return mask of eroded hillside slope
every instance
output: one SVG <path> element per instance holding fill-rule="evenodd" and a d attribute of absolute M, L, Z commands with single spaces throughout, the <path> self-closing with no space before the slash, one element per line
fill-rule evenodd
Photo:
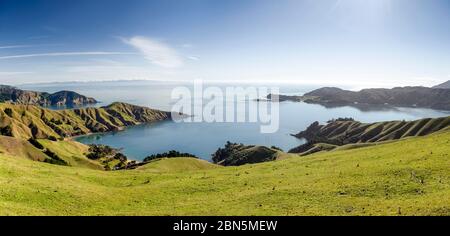
<path fill-rule="evenodd" d="M 41 139 L 58 139 L 80 135 L 101 132 L 115 131 L 127 126 L 158 121 L 165 120 L 170 118 L 170 113 L 153 109 L 133 105 L 124 103 L 114 103 L 108 106 L 99 108 L 84 108 L 80 109 L 54 110 L 47 109 L 31 105 L 17 105 L 2 103 L 0 106 L 0 135 L 9 136 L 24 139 L 34 138 Z"/>
<path fill-rule="evenodd" d="M 336 146 L 340 146 L 349 144 L 366 143 L 370 143 L 401 139 L 401 138 L 426 135 L 446 129 L 450 128 L 450 117 L 441 117 L 439 118 L 429 118 L 412 121 L 393 121 L 370 123 L 363 123 L 351 120 L 334 120 L 322 125 L 316 122 L 310 125 L 306 130 L 294 135 L 295 137 L 307 139 L 308 143 L 293 149 L 289 152 L 298 153 L 309 153 L 317 151 L 333 149 Z"/>

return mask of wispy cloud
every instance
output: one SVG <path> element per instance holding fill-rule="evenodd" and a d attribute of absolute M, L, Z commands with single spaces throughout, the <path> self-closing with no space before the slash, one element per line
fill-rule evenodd
<path fill-rule="evenodd" d="M 194 46 L 192 44 L 186 43 L 181 45 L 179 45 L 183 48 L 191 48 Z"/>
<path fill-rule="evenodd" d="M 200 60 L 199 57 L 195 56 L 187 56 L 187 58 L 191 60 L 198 61 Z"/>
<path fill-rule="evenodd" d="M 81 56 L 102 55 L 132 55 L 136 53 L 118 52 L 107 52 L 97 51 L 93 51 L 91 52 L 61 52 L 49 53 L 29 54 L 14 55 L 6 56 L 0 56 L 0 60 L 11 59 L 25 58 L 40 57 L 48 57 L 69 56 Z"/>
<path fill-rule="evenodd" d="M 42 47 L 59 46 L 64 44 L 55 43 L 51 43 L 53 44 L 26 44 L 8 45 L 0 45 L 0 49 L 6 49 L 23 48 L 29 48 L 38 47 Z"/>
<path fill-rule="evenodd" d="M 171 68 L 179 67 L 183 65 L 183 60 L 174 49 L 167 45 L 161 42 L 149 38 L 138 36 L 127 39 L 122 39 L 125 43 L 132 46 L 141 52 L 145 57 L 149 61 L 153 64 L 157 65 L 162 67 Z"/>
<path fill-rule="evenodd" d="M 22 48 L 32 47 L 35 45 L 3 45 L 5 46 L 0 46 L 0 49 L 7 49 Z"/>
<path fill-rule="evenodd" d="M 30 72 L 14 71 L 5 71 L 7 72 L 3 71 L 4 72 L 0 71 L 0 76 L 9 76 L 20 75 L 27 74 L 31 74 L 34 72 Z"/>
<path fill-rule="evenodd" d="M 0 45 L 0 49 L 9 49 L 22 48 L 39 47 L 56 46 L 63 45 L 61 44 L 21 44 L 19 45 Z"/>
<path fill-rule="evenodd" d="M 31 36 L 27 38 L 33 40 L 41 39 L 45 39 L 51 37 L 48 35 L 37 35 L 35 36 Z"/>

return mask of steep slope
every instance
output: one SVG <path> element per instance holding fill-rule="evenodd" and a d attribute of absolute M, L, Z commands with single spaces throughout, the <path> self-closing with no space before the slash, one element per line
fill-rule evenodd
<path fill-rule="evenodd" d="M 450 80 L 448 81 L 447 81 L 441 84 L 437 85 L 431 88 L 444 89 L 450 89 Z"/>
<path fill-rule="evenodd" d="M 127 126 L 158 121 L 165 120 L 170 118 L 171 113 L 124 103 L 114 103 L 106 107 L 59 110 L 58 111 L 46 109 L 37 106 L 27 105 L 16 105 L 4 103 L 0 105 L 0 134 L 25 139 L 32 137 L 40 139 L 57 139 L 92 133 L 114 131 L 119 130 Z"/>
<path fill-rule="evenodd" d="M 57 166 L 15 158 L 9 158 L 0 153 L 0 215 L 446 215 L 450 215 L 450 174 L 448 170 L 448 164 L 450 160 L 450 132 L 439 132 L 428 136 L 411 138 L 363 148 L 314 154 L 306 157 L 243 166 L 158 173 L 153 170 L 140 170 L 107 172 Z M 171 161 L 176 165 L 176 159 L 160 161 Z M 162 164 L 169 168 L 171 164 Z"/>
<path fill-rule="evenodd" d="M 46 149 L 50 150 L 55 153 L 63 160 L 69 165 L 67 166 L 85 168 L 99 170 L 104 170 L 103 165 L 99 162 L 89 159 L 86 155 L 90 152 L 88 151 L 89 147 L 88 146 L 77 142 L 68 140 L 66 141 L 59 141 L 41 140 L 37 141 L 42 144 Z"/>
<path fill-rule="evenodd" d="M 308 143 L 288 151 L 292 153 L 300 153 L 309 154 L 313 151 L 331 150 L 336 146 L 359 143 L 370 143 L 393 140 L 414 136 L 424 136 L 450 127 L 450 117 L 443 117 L 439 118 L 429 118 L 413 121 L 394 121 L 370 123 L 362 123 L 357 121 L 339 120 L 331 121 L 321 126 L 319 122 L 315 122 L 309 126 L 306 130 L 294 135 L 295 137 L 307 139 Z"/>
<path fill-rule="evenodd" d="M 84 155 L 88 153 L 88 147 L 80 143 L 69 141 L 61 141 L 55 142 L 48 140 L 37 140 L 42 145 L 41 149 L 34 146 L 28 141 L 6 136 L 0 136 L 0 154 L 11 157 L 15 159 L 27 159 L 35 161 L 52 163 L 53 158 L 46 154 L 46 150 L 49 150 L 59 158 L 64 161 L 65 165 L 69 166 L 86 168 L 100 170 L 104 169 L 101 163 L 90 160 Z"/>
<path fill-rule="evenodd" d="M 4 85 L 0 85 L 0 102 L 10 101 L 19 104 L 37 105 L 44 106 L 70 106 L 79 105 L 94 104 L 98 102 L 93 98 L 88 97 L 84 96 L 72 91 L 62 91 L 51 94 L 43 92 L 39 92 L 22 90 L 11 86 Z"/>
<path fill-rule="evenodd" d="M 36 148 L 26 140 L 17 139 L 12 137 L 0 136 L 0 154 L 11 156 L 18 158 L 23 158 L 32 160 L 37 161 L 43 161 L 49 157 L 42 152 L 42 151 Z"/>

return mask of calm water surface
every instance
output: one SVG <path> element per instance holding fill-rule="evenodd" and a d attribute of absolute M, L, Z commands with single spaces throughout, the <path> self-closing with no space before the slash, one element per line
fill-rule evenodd
<path fill-rule="evenodd" d="M 348 107 L 326 108 L 322 106 L 302 103 L 284 102 L 280 104 L 280 127 L 277 133 L 269 134 L 263 134 L 259 133 L 260 123 L 178 123 L 167 121 L 127 128 L 123 131 L 79 137 L 77 141 L 88 144 L 94 143 L 105 144 L 118 148 L 123 148 L 123 152 L 132 159 L 141 160 L 149 155 L 174 150 L 192 153 L 204 159 L 209 160 L 212 153 L 228 141 L 257 145 L 276 146 L 286 151 L 305 142 L 289 135 L 303 130 L 310 124 L 315 121 L 325 122 L 333 118 L 344 117 L 350 117 L 363 122 L 369 122 L 395 120 L 411 120 L 428 117 L 448 116 L 450 113 L 436 110 L 412 108 L 379 108 L 373 109 Z M 20 88 L 51 92 L 62 90 L 72 90 L 88 96 L 91 96 L 102 102 L 96 106 L 106 105 L 116 100 L 163 110 L 170 110 L 172 105 L 175 101 L 171 100 L 170 95 L 173 88 L 180 84 L 161 82 L 107 82 L 97 83 L 84 83 L 22 86 Z M 280 85 L 280 91 L 284 94 L 302 94 L 315 88 L 296 85 Z M 256 106 L 258 102 L 250 101 L 237 101 L 246 103 L 250 106 Z M 225 101 L 224 106 L 233 106 L 232 101 Z"/>

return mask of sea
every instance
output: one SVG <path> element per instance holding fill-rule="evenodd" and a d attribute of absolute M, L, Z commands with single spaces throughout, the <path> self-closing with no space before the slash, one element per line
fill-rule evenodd
<path fill-rule="evenodd" d="M 222 103 L 217 109 L 223 109 L 240 105 L 244 110 L 234 109 L 234 113 L 245 112 L 247 117 L 252 108 L 258 109 L 262 103 L 278 114 L 279 120 L 276 132 L 262 133 L 261 126 L 268 123 L 259 120 L 255 122 L 249 119 L 240 122 L 232 121 L 225 119 L 220 122 L 202 121 L 190 122 L 176 122 L 171 120 L 129 127 L 121 131 L 89 135 L 75 138 L 79 142 L 87 144 L 105 144 L 119 149 L 131 159 L 140 160 L 150 155 L 174 150 L 193 154 L 205 160 L 210 160 L 213 153 L 219 148 L 224 146 L 227 141 L 252 145 L 276 146 L 286 151 L 304 143 L 305 140 L 296 138 L 291 135 L 306 129 L 312 123 L 316 121 L 324 123 L 329 120 L 341 117 L 349 117 L 362 122 L 371 122 L 397 120 L 412 120 L 429 117 L 449 116 L 450 112 L 429 109 L 385 106 L 379 107 L 369 107 L 356 104 L 351 106 L 327 107 L 321 105 L 298 102 L 280 102 L 277 110 L 273 109 L 270 102 L 262 100 L 267 94 L 258 93 L 258 97 L 232 98 L 225 96 L 227 88 L 258 88 L 265 87 L 278 89 L 280 94 L 299 95 L 323 86 L 318 85 L 282 84 L 218 83 L 203 83 L 203 89 L 214 88 L 223 92 Z M 192 91 L 192 101 L 197 101 L 193 83 L 189 82 L 163 81 L 107 81 L 103 82 L 77 82 L 42 84 L 30 84 L 17 86 L 22 89 L 49 92 L 55 92 L 63 90 L 70 90 L 96 99 L 101 102 L 93 106 L 102 107 L 114 102 L 124 102 L 161 110 L 170 111 L 180 100 L 173 97 L 174 91 Z M 195 116 L 199 115 L 193 111 L 195 106 L 205 107 L 208 103 L 208 99 L 202 99 L 202 104 L 192 104 L 191 110 L 187 109 L 184 113 Z M 49 107 L 53 109 L 73 109 L 76 107 Z"/>

